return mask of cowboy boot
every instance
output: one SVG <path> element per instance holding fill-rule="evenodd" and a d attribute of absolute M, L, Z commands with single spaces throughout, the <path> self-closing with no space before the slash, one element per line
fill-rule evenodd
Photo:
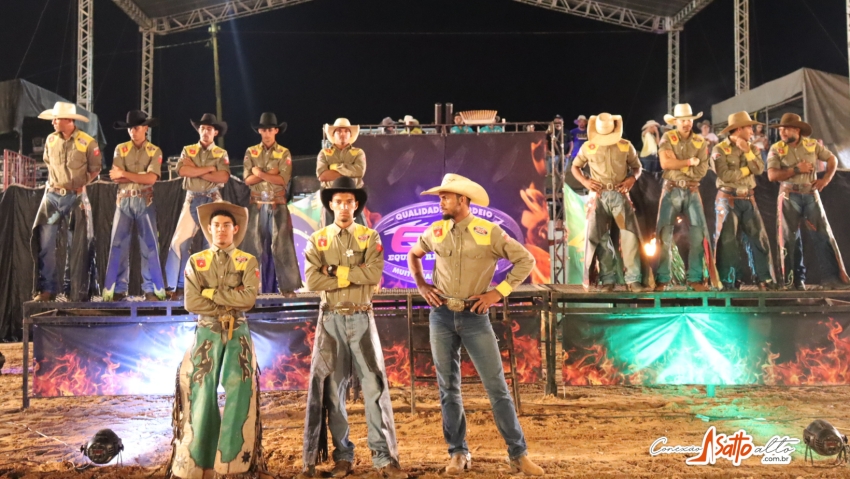
<path fill-rule="evenodd" d="M 352 472 L 353 467 L 350 461 L 342 460 L 335 462 L 334 467 L 331 472 L 331 477 L 337 478 L 341 478 L 346 476 Z"/>
<path fill-rule="evenodd" d="M 529 459 L 527 455 L 526 455 L 516 459 L 512 459 L 510 462 L 512 473 L 521 472 L 526 475 L 535 476 L 541 476 L 545 474 L 544 470 Z"/>
<path fill-rule="evenodd" d="M 459 475 L 465 471 L 470 469 L 471 465 L 471 455 L 468 453 L 456 453 L 451 456 L 450 462 L 446 468 L 446 473 L 449 475 Z"/>

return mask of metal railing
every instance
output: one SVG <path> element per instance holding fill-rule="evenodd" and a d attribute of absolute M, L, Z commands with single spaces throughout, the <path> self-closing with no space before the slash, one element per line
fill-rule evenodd
<path fill-rule="evenodd" d="M 17 184 L 29 187 L 36 187 L 36 168 L 35 161 L 31 158 L 9 150 L 4 150 L 3 157 L 2 186 L 5 191 L 10 185 Z"/>

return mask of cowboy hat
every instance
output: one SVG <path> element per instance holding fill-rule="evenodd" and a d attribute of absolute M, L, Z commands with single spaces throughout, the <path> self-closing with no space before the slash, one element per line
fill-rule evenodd
<path fill-rule="evenodd" d="M 158 120 L 154 118 L 148 118 L 146 113 L 140 110 L 130 110 L 126 116 L 126 121 L 115 121 L 113 124 L 113 129 L 120 130 L 131 128 L 138 126 L 147 126 L 152 127 L 158 125 Z"/>
<path fill-rule="evenodd" d="M 698 128 L 702 128 L 703 126 L 707 126 L 711 127 L 712 125 L 712 123 L 708 120 L 707 119 L 700 122 L 696 125 Z"/>
<path fill-rule="evenodd" d="M 340 128 L 344 128 L 348 129 L 351 133 L 351 138 L 349 143 L 353 144 L 356 140 L 359 134 L 360 129 L 359 125 L 352 125 L 347 118 L 338 118 L 333 125 L 326 124 L 324 127 L 325 134 L 329 140 L 333 141 L 333 137 L 335 130 Z"/>
<path fill-rule="evenodd" d="M 330 204 L 335 193 L 353 193 L 358 204 L 357 210 L 353 213 L 355 217 L 361 213 L 365 207 L 368 197 L 367 192 L 361 188 L 357 188 L 354 179 L 347 177 L 341 176 L 334 180 L 330 187 L 321 190 L 320 195 L 320 199 L 326 210 L 331 211 Z"/>
<path fill-rule="evenodd" d="M 654 120 L 649 120 L 642 126 L 641 130 L 643 131 L 652 126 L 658 127 L 662 127 L 659 123 Z"/>
<path fill-rule="evenodd" d="M 189 120 L 196 132 L 200 126 L 205 125 L 211 126 L 218 131 L 218 136 L 221 137 L 225 135 L 227 131 L 228 127 L 226 122 L 218 120 L 214 114 L 208 113 L 204 113 L 199 121 Z"/>
<path fill-rule="evenodd" d="M 46 120 L 61 119 L 67 119 L 78 120 L 84 122 L 89 122 L 88 118 L 82 115 L 77 114 L 75 104 L 64 102 L 56 102 L 52 109 L 43 111 L 37 118 Z"/>
<path fill-rule="evenodd" d="M 799 115 L 792 113 L 783 114 L 779 123 L 778 124 L 770 125 L 770 128 L 791 127 L 800 129 L 800 135 L 804 137 L 809 137 L 812 133 L 812 129 L 811 125 L 803 121 Z"/>
<path fill-rule="evenodd" d="M 209 231 L 209 226 L 214 213 L 221 210 L 229 212 L 234 216 L 236 224 L 239 228 L 235 234 L 233 240 L 233 245 L 237 247 L 241 244 L 247 232 L 248 217 L 248 209 L 225 201 L 219 202 L 208 203 L 197 207 L 197 211 L 202 231 L 207 241 L 211 246 L 214 242 L 211 234 Z"/>
<path fill-rule="evenodd" d="M 601 146 L 611 145 L 615 144 L 622 138 L 623 128 L 622 116 L 618 115 L 612 115 L 609 113 L 601 113 L 598 115 L 592 115 L 589 120 L 587 130 L 588 141 Z"/>
<path fill-rule="evenodd" d="M 438 195 L 443 192 L 453 193 L 468 197 L 472 203 L 485 207 L 489 206 L 489 196 L 482 186 L 463 176 L 450 173 L 444 176 L 441 185 L 424 191 L 419 195 Z"/>
<path fill-rule="evenodd" d="M 721 131 L 720 134 L 724 134 L 730 131 L 735 129 L 758 124 L 764 124 L 762 123 L 751 119 L 750 115 L 745 111 L 735 113 L 728 115 L 728 126 Z"/>
<path fill-rule="evenodd" d="M 574 120 L 574 124 L 578 125 L 579 123 L 579 121 L 583 120 L 587 121 L 587 119 L 584 115 L 580 115 Z"/>
<path fill-rule="evenodd" d="M 286 122 L 278 123 L 275 113 L 271 112 L 263 112 L 261 116 L 258 124 L 252 124 L 252 128 L 256 133 L 260 128 L 265 129 L 278 128 L 280 133 L 284 133 L 288 126 Z"/>
<path fill-rule="evenodd" d="M 392 127 L 396 126 L 396 122 L 390 117 L 386 117 L 381 121 L 380 125 L 384 127 Z"/>
<path fill-rule="evenodd" d="M 687 103 L 675 105 L 673 115 L 665 114 L 664 117 L 664 121 L 668 124 L 674 124 L 676 119 L 685 120 L 695 120 L 701 118 L 704 112 L 700 112 L 694 116 L 691 106 Z"/>

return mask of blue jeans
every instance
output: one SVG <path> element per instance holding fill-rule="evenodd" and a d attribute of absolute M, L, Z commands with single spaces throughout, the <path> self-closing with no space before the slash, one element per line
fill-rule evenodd
<path fill-rule="evenodd" d="M 193 194 L 193 192 L 187 192 L 174 234 L 171 243 L 165 269 L 166 275 L 167 287 L 171 289 L 184 287 L 184 277 L 183 272 L 189 257 L 189 252 L 192 241 L 200 226 L 198 217 L 197 208 L 202 205 L 217 201 L 221 201 L 221 197 L 216 188 L 205 194 Z M 204 238 L 204 249 L 209 246 Z"/>
<path fill-rule="evenodd" d="M 121 199 L 115 211 L 111 240 L 111 246 L 105 278 L 104 299 L 110 300 L 115 293 L 127 294 L 130 270 L 129 266 L 132 226 L 134 222 L 138 228 L 141 262 L 142 290 L 146 293 L 153 293 L 164 299 L 164 281 L 159 255 L 158 235 L 156 224 L 156 209 L 153 202 L 148 206 L 145 198 L 138 196 Z"/>
<path fill-rule="evenodd" d="M 481 315 L 467 311 L 454 313 L 444 305 L 430 311 L 430 344 L 439 387 L 443 424 L 443 431 L 450 455 L 468 453 L 466 438 L 466 421 L 461 392 L 460 345 L 464 346 L 473 362 L 489 398 L 497 428 L 507 444 L 509 457 L 514 460 L 527 454 L 527 447 L 523 432 L 518 420 L 514 404 L 505 379 L 502 361 L 496 337 L 487 314 Z"/>
<path fill-rule="evenodd" d="M 335 362 L 333 371 L 328 378 L 324 391 L 326 404 L 328 408 L 328 427 L 331 432 L 334 447 L 333 456 L 334 461 L 354 461 L 354 445 L 349 439 L 349 427 L 345 403 L 346 386 L 349 381 L 352 364 L 360 381 L 362 389 L 367 427 L 367 443 L 373 454 L 372 459 L 374 468 L 382 468 L 392 462 L 386 437 L 382 432 L 383 421 L 382 414 L 387 412 L 381 410 L 379 402 L 383 389 L 383 379 L 371 372 L 360 345 L 362 337 L 369 332 L 369 313 L 357 313 L 349 316 L 328 312 L 321 316 L 326 333 L 336 341 Z M 379 349 L 374 352 L 379 356 L 379 364 L 383 364 L 382 351 Z"/>
<path fill-rule="evenodd" d="M 63 291 L 71 295 L 71 299 L 75 301 L 87 300 L 90 287 L 91 263 L 94 234 L 89 201 L 85 192 L 78 194 L 70 192 L 64 196 L 51 192 L 45 192 L 36 217 L 31 246 L 38 249 L 34 256 L 36 260 L 35 292 L 48 292 L 56 294 Z M 67 237 L 63 287 L 61 291 L 57 288 L 56 279 L 57 275 L 56 238 L 63 217 L 67 224 Z"/>

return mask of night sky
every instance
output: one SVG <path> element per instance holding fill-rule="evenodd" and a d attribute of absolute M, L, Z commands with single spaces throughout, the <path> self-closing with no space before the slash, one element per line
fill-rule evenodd
<path fill-rule="evenodd" d="M 344 116 L 356 123 L 375 124 L 388 115 L 397 120 L 410 113 L 424 123 L 433 122 L 433 103 L 454 103 L 455 110 L 494 109 L 509 121 L 547 121 L 558 112 L 568 120 L 604 111 L 625 116 L 626 137 L 638 143 L 639 129 L 650 118 L 661 122 L 666 109 L 666 35 L 644 33 L 505 0 L 429 0 L 411 3 L 386 0 L 318 0 L 222 24 L 220 38 L 224 118 L 230 125 L 226 146 L 233 159 L 241 159 L 246 147 L 260 142 L 249 126 L 264 111 L 274 111 L 290 128 L 277 139 L 297 156 L 319 152 L 322 124 Z M 844 0 L 751 0 L 751 83 L 753 87 L 804 67 L 848 75 Z M 20 77 L 74 100 L 75 92 L 76 0 L 4 0 L 0 12 L 0 81 Z M 204 28 L 156 38 L 156 46 L 178 45 L 156 50 L 154 113 L 161 121 L 152 138 L 169 156 L 198 139 L 188 120 L 216 110 L 212 49 L 205 44 L 210 34 Z M 110 0 L 95 0 L 95 112 L 100 116 L 110 148 L 128 138 L 125 131 L 111 130 L 111 124 L 139 105 L 140 39 L 137 25 Z M 686 24 L 682 37 L 682 100 L 710 116 L 711 104 L 734 95 L 733 0 L 716 0 Z"/>

